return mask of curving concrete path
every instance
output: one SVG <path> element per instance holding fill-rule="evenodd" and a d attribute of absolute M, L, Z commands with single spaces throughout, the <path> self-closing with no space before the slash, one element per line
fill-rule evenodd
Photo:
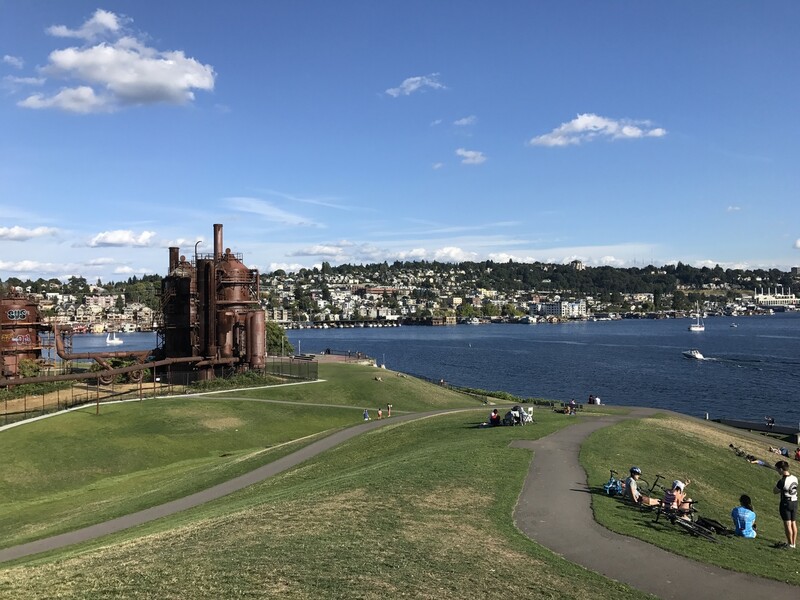
<path fill-rule="evenodd" d="M 534 454 L 526 480 L 514 514 L 516 525 L 526 535 L 570 561 L 603 575 L 664 599 L 756 599 L 760 598 L 796 600 L 800 597 L 800 587 L 727 570 L 694 561 L 671 553 L 639 540 L 611 532 L 594 521 L 586 475 L 578 459 L 581 444 L 592 432 L 625 419 L 642 417 L 659 411 L 647 409 L 633 409 L 629 416 L 610 416 L 582 419 L 577 423 L 536 441 L 516 441 L 511 446 L 533 450 Z"/>

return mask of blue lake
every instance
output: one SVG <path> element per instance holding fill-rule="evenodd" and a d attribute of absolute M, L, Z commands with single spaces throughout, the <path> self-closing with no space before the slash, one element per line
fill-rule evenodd
<path fill-rule="evenodd" d="M 740 318 L 735 320 L 721 317 L 706 319 L 706 332 L 688 332 L 689 320 L 633 320 L 526 325 L 503 324 L 470 326 L 343 329 L 288 331 L 291 344 L 309 354 L 328 349 L 362 351 L 392 369 L 464 386 L 507 391 L 520 396 L 585 402 L 590 394 L 599 395 L 604 403 L 661 407 L 696 416 L 727 417 L 761 421 L 767 413 L 774 416 L 778 424 L 794 425 L 800 422 L 800 314 L 787 313 L 770 316 Z M 702 361 L 685 359 L 681 352 L 697 347 L 707 359 Z"/>
<path fill-rule="evenodd" d="M 493 390 L 503 390 L 521 396 L 585 402 L 589 394 L 600 396 L 603 402 L 616 405 L 643 405 L 665 408 L 696 416 L 725 417 L 762 421 L 765 415 L 773 415 L 778 424 L 797 425 L 800 420 L 800 313 L 785 313 L 772 316 L 740 318 L 736 320 L 720 317 L 706 319 L 705 333 L 688 332 L 689 320 L 631 320 L 559 324 L 517 325 L 502 324 L 473 326 L 291 330 L 286 333 L 297 351 L 320 354 L 324 349 L 360 351 L 386 363 L 388 368 L 458 385 Z M 125 344 L 112 350 L 153 348 L 156 340 L 154 333 L 122 334 Z M 74 336 L 74 351 L 107 350 L 104 335 Z M 682 351 L 697 347 L 707 359 L 700 361 L 683 358 Z"/>

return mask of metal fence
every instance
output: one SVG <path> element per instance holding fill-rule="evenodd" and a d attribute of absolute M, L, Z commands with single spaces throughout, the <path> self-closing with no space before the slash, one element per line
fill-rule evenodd
<path fill-rule="evenodd" d="M 95 404 L 99 413 L 101 403 L 122 400 L 132 400 L 165 395 L 179 395 L 191 391 L 190 385 L 198 379 L 198 372 L 173 370 L 168 367 L 160 367 L 149 372 L 147 380 L 136 383 L 122 383 L 114 382 L 104 386 L 97 378 L 71 382 L 63 388 L 43 393 L 27 394 L 14 398 L 0 398 L 0 425 L 5 425 L 55 412 L 76 406 Z M 310 358 L 287 357 L 268 357 L 265 367 L 260 373 L 289 379 L 312 380 L 318 379 L 318 363 Z M 221 378 L 226 374 L 221 372 L 216 375 Z"/>

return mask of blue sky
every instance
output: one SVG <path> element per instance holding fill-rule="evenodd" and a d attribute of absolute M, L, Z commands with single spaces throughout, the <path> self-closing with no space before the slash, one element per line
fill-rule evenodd
<path fill-rule="evenodd" d="M 330 264 L 406 260 L 582 261 L 590 265 L 638 266 L 676 262 L 725 267 L 790 267 L 800 264 L 799 140 L 797 110 L 800 105 L 800 3 L 792 1 L 618 2 L 297 1 L 177 2 L 0 2 L 0 277 L 82 277 L 106 281 L 167 271 L 167 246 L 179 245 L 184 254 L 209 250 L 213 223 L 224 223 L 225 243 L 262 271 Z"/>

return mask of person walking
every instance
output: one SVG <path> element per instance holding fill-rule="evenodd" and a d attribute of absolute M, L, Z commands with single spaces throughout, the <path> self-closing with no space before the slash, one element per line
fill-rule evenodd
<path fill-rule="evenodd" d="M 785 533 L 787 542 L 780 547 L 796 548 L 797 532 L 798 485 L 798 478 L 789 472 L 789 465 L 787 461 L 781 460 L 775 464 L 776 470 L 781 473 L 781 477 L 772 492 L 780 495 L 779 513 L 784 524 Z"/>
<path fill-rule="evenodd" d="M 368 409 L 365 409 L 363 413 L 364 422 L 365 421 L 369 421 L 370 419 Z"/>

